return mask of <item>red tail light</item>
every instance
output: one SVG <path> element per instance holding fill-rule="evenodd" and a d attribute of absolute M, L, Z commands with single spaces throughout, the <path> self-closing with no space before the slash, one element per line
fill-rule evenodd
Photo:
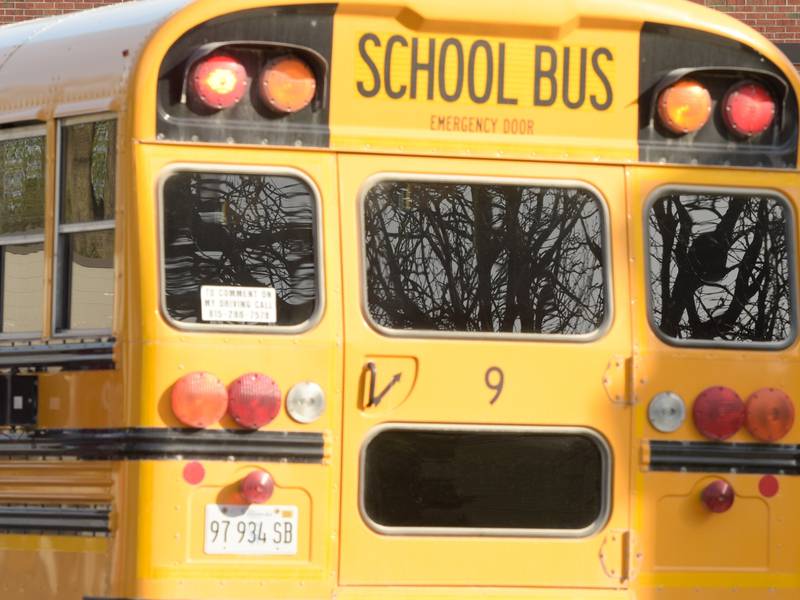
<path fill-rule="evenodd" d="M 710 117 L 712 105 L 711 97 L 707 89 L 701 84 L 693 80 L 686 79 L 677 82 L 661 92 L 658 102 L 658 115 L 663 126 L 673 133 L 681 135 L 697 131 L 703 127 Z"/>
<path fill-rule="evenodd" d="M 770 388 L 764 388 L 755 392 L 748 398 L 746 406 L 746 426 L 748 430 L 756 439 L 767 442 L 774 442 L 785 436 L 791 429 L 794 423 L 795 411 L 791 399 L 781 390 Z"/>
<path fill-rule="evenodd" d="M 246 70 L 240 62 L 228 55 L 214 55 L 199 62 L 193 69 L 190 75 L 190 88 L 193 95 L 193 99 L 208 108 L 217 110 L 229 108 L 237 104 L 245 94 L 248 82 Z"/>
<path fill-rule="evenodd" d="M 251 504 L 262 503 L 268 501 L 274 493 L 274 481 L 271 475 L 265 471 L 257 470 L 252 472 L 243 479 L 240 485 L 240 492 L 245 501 Z"/>
<path fill-rule="evenodd" d="M 218 421 L 225 414 L 228 404 L 228 395 L 224 385 L 218 378 L 208 372 L 194 372 L 184 376 L 176 382 L 172 389 L 171 396 L 171 402 L 173 413 L 183 423 L 191 427 L 204 428 Z"/>
<path fill-rule="evenodd" d="M 746 137 L 755 136 L 767 130 L 774 120 L 776 109 L 775 103 L 769 91 L 763 86 L 754 82 L 744 82 L 733 87 L 724 98 L 722 112 L 725 123 L 732 131 L 741 136 Z"/>
<path fill-rule="evenodd" d="M 743 426 L 745 419 L 745 405 L 736 392 L 730 388 L 719 386 L 708 388 L 699 394 L 694 403 L 693 410 L 693 416 L 695 424 L 700 433 L 711 439 L 724 440 L 735 434 Z"/>
<path fill-rule="evenodd" d="M 701 494 L 702 501 L 711 512 L 718 513 L 725 512 L 730 509 L 734 501 L 735 495 L 732 486 L 728 483 L 722 480 L 715 480 L 705 487 Z"/>
<path fill-rule="evenodd" d="M 257 429 L 273 420 L 280 411 L 281 399 L 281 392 L 276 382 L 267 376 L 255 373 L 249 373 L 240 377 L 231 384 L 228 391 L 229 399 L 228 411 L 232 418 L 241 426 L 251 429 Z"/>

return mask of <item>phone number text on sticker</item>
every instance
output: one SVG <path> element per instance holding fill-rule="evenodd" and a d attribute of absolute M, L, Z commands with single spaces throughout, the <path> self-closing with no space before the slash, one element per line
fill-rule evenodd
<path fill-rule="evenodd" d="M 277 305 L 276 290 L 271 288 L 232 286 L 213 286 L 203 285 L 201 289 L 201 317 L 203 321 L 212 322 L 257 323 L 271 324 L 277 322 Z"/>
<path fill-rule="evenodd" d="M 226 505 L 208 504 L 205 511 L 204 552 L 210 555 L 219 554 L 242 555 L 297 555 L 297 536 L 298 508 L 294 506 L 254 505 Z"/>

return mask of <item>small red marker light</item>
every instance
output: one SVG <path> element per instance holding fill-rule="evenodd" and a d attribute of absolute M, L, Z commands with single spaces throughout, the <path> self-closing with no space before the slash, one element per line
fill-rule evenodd
<path fill-rule="evenodd" d="M 728 483 L 722 480 L 715 480 L 705 487 L 701 494 L 702 501 L 711 512 L 718 513 L 725 512 L 730 509 L 734 501 L 735 495 L 732 486 Z"/>
<path fill-rule="evenodd" d="M 229 108 L 237 104 L 246 93 L 248 81 L 246 70 L 240 62 L 230 56 L 218 54 L 202 60 L 194 66 L 189 78 L 190 88 L 194 99 L 206 107 L 217 110 Z"/>
<path fill-rule="evenodd" d="M 729 388 L 721 386 L 716 386 L 707 389 L 700 393 L 693 404 L 693 416 L 695 424 L 700 433 L 711 439 L 718 440 L 724 440 L 735 434 L 743 426 L 745 419 L 745 406 L 741 399 L 735 391 Z"/>
<path fill-rule="evenodd" d="M 788 434 L 794 424 L 795 410 L 792 402 L 787 394 L 780 390 L 771 388 L 763 388 L 751 394 L 746 403 L 746 426 L 748 430 L 756 439 L 767 442 L 774 442 Z"/>
<path fill-rule="evenodd" d="M 228 388 L 229 402 L 228 411 L 231 416 L 239 425 L 251 429 L 256 429 L 272 421 L 280 411 L 281 401 L 281 392 L 276 382 L 268 376 L 256 373 L 248 373 L 235 380 Z"/>
<path fill-rule="evenodd" d="M 773 475 L 764 475 L 759 481 L 759 492 L 765 497 L 770 498 L 775 496 L 779 490 L 779 480 Z"/>
<path fill-rule="evenodd" d="M 723 101 L 722 113 L 726 125 L 735 133 L 744 137 L 751 137 L 762 133 L 768 129 L 774 120 L 776 109 L 775 103 L 769 91 L 760 84 L 751 81 L 737 84 L 728 92 Z"/>
<path fill-rule="evenodd" d="M 228 395 L 224 385 L 219 379 L 210 373 L 204 372 L 192 372 L 179 379 L 172 388 L 171 397 L 171 404 L 173 412 L 182 423 L 191 427 L 204 428 L 218 421 L 225 413 L 228 403 Z"/>
<path fill-rule="evenodd" d="M 243 498 L 250 504 L 262 503 L 269 500 L 273 494 L 274 490 L 274 480 L 270 474 L 261 470 L 257 470 L 252 472 L 243 479 L 240 485 L 240 491 Z"/>
<path fill-rule="evenodd" d="M 183 470 L 183 476 L 185 481 L 191 485 L 196 485 L 202 482 L 205 476 L 205 470 L 202 464 L 196 461 L 193 461 L 186 464 Z"/>

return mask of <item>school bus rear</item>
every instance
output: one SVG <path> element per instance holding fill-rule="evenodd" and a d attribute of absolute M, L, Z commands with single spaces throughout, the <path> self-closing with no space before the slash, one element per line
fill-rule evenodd
<path fill-rule="evenodd" d="M 131 184 L 117 217 L 124 228 L 124 283 L 117 336 L 126 407 L 112 427 L 149 431 L 169 451 L 139 454 L 113 464 L 122 495 L 115 502 L 108 579 L 87 591 L 80 582 L 67 583 L 72 597 L 193 598 L 689 598 L 794 598 L 798 591 L 796 432 L 785 417 L 766 427 L 753 425 L 760 406 L 787 408 L 798 389 L 790 370 L 796 361 L 795 203 L 797 196 L 797 77 L 788 61 L 755 32 L 687 2 L 436 3 L 379 1 L 283 6 L 249 0 L 191 2 L 163 23 L 143 48 L 127 100 L 122 137 Z M 663 91 L 687 79 L 707 92 L 710 118 L 696 133 L 670 128 Z M 774 112 L 765 129 L 749 134 L 721 112 L 741 85 L 755 85 L 773 100 Z M 90 555 L 73 548 L 54 559 L 92 571 Z M 23 565 L 33 551 L 7 547 L 8 565 Z M 304 83 L 297 89 L 274 83 L 294 69 Z"/>

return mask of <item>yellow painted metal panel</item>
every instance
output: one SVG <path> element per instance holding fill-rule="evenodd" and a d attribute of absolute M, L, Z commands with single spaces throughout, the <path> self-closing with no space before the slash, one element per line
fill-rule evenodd
<path fill-rule="evenodd" d="M 796 538 L 800 523 L 791 499 L 799 488 L 795 477 L 777 474 L 780 492 L 770 499 L 759 492 L 760 474 L 650 471 L 648 440 L 707 441 L 694 426 L 691 407 L 698 394 L 709 386 L 723 385 L 734 389 L 743 399 L 760 387 L 778 387 L 796 399 L 800 391 L 795 374 L 798 357 L 798 343 L 784 350 L 691 348 L 668 344 L 657 337 L 647 319 L 646 301 L 648 290 L 645 212 L 647 198 L 663 185 L 701 186 L 719 190 L 753 189 L 780 194 L 788 200 L 795 215 L 793 235 L 797 240 L 798 175 L 791 173 L 773 173 L 767 177 L 755 171 L 722 172 L 713 170 L 646 167 L 629 167 L 628 171 L 630 208 L 632 296 L 634 339 L 634 379 L 636 400 L 632 444 L 645 449 L 631 462 L 633 487 L 632 521 L 643 557 L 636 588 L 640 598 L 679 599 L 694 594 L 713 599 L 745 598 L 750 599 L 796 597 L 800 584 L 796 571 L 800 557 Z M 687 420 L 673 433 L 659 433 L 647 421 L 647 405 L 654 395 L 667 390 L 681 395 L 687 406 Z M 701 503 L 700 492 L 713 479 L 723 479 L 732 485 L 737 495 L 729 512 L 712 515 Z M 721 444 L 758 442 L 744 428 Z M 796 427 L 779 443 L 796 444 L 800 441 L 800 430 Z M 791 257 L 794 270 L 798 257 Z"/>

